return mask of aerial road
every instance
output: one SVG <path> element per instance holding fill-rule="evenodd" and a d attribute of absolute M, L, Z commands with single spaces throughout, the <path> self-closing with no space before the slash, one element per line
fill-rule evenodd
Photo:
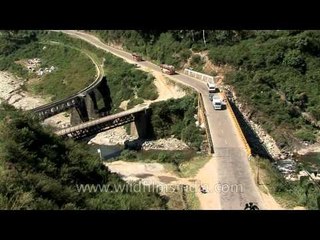
<path fill-rule="evenodd" d="M 167 75 L 166 77 L 183 84 L 191 87 L 202 94 L 207 117 L 214 148 L 214 153 L 211 160 L 203 167 L 209 168 L 206 172 L 205 184 L 209 188 L 207 194 L 198 195 L 202 209 L 213 209 L 240 210 L 244 209 L 246 203 L 253 202 L 257 204 L 260 209 L 266 209 L 264 205 L 259 191 L 254 181 L 253 174 L 250 167 L 248 158 L 244 143 L 243 143 L 230 113 L 228 110 L 214 110 L 211 102 L 209 98 L 208 90 L 205 82 L 180 73 L 176 75 Z M 130 53 L 112 47 L 102 42 L 96 37 L 88 33 L 70 30 L 63 30 L 62 32 L 84 40 L 97 47 L 124 59 L 129 62 L 134 63 L 140 66 L 144 69 L 151 71 L 161 72 L 160 67 L 148 61 L 134 62 Z"/>

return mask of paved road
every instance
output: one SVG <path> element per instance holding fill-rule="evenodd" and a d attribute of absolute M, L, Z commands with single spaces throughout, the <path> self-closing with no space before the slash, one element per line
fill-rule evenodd
<path fill-rule="evenodd" d="M 244 145 L 230 115 L 229 111 L 225 110 L 221 111 L 215 111 L 212 106 L 205 83 L 203 81 L 181 74 L 166 77 L 192 87 L 203 94 L 206 112 L 214 146 L 214 150 L 213 159 L 218 162 L 216 171 L 213 170 L 212 174 L 217 174 L 218 182 L 219 186 L 215 187 L 215 191 L 219 191 L 220 205 L 220 209 L 237 209 L 242 210 L 247 202 L 253 202 L 257 203 L 260 209 L 264 209 L 261 197 L 253 178 Z M 156 71 L 161 72 L 160 67 L 147 61 L 139 62 L 134 62 L 130 53 L 111 47 L 103 43 L 97 38 L 87 33 L 68 30 L 62 32 L 82 39 L 100 48 L 126 60 Z"/>

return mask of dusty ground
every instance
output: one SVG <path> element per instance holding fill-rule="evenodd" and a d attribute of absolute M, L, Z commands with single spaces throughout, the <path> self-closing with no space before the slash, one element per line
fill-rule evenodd
<path fill-rule="evenodd" d="M 104 165 L 108 166 L 109 170 L 118 174 L 128 183 L 133 182 L 139 182 L 143 184 L 143 188 L 139 188 L 139 191 L 144 191 L 149 192 L 155 191 L 156 187 L 160 190 L 160 194 L 169 197 L 168 207 L 175 210 L 192 209 L 196 210 L 199 208 L 198 201 L 195 195 L 195 191 L 199 189 L 197 181 L 193 179 L 180 178 L 173 174 L 167 171 L 162 164 L 156 163 L 148 163 L 130 162 L 116 161 L 118 162 L 107 163 Z M 183 195 L 183 187 L 184 189 L 185 195 Z M 186 195 L 186 198 L 182 197 Z"/>
<path fill-rule="evenodd" d="M 24 110 L 28 110 L 42 105 L 47 103 L 49 101 L 47 100 L 33 95 L 22 90 L 21 87 L 24 83 L 22 79 L 18 79 L 11 74 L 7 72 L 0 72 L 0 98 L 15 106 L 16 108 L 20 108 Z"/>
<path fill-rule="evenodd" d="M 311 152 L 320 152 L 320 143 L 316 143 L 314 144 L 313 144 L 301 149 L 298 151 L 296 152 L 300 155 L 303 155 L 308 153 Z"/>
<path fill-rule="evenodd" d="M 15 91 L 19 90 L 22 85 L 23 85 L 23 81 L 21 80 L 16 79 L 13 75 L 7 72 L 0 72 L 0 101 L 7 100 L 11 97 L 10 96 L 14 94 L 15 92 Z"/>
<path fill-rule="evenodd" d="M 127 108 L 128 102 L 131 100 L 125 100 L 124 102 L 123 100 L 119 106 L 121 108 L 125 110 L 127 110 Z"/>
<path fill-rule="evenodd" d="M 286 210 L 285 208 L 281 207 L 282 206 L 278 203 L 276 201 L 273 197 L 269 192 L 267 188 L 265 186 L 266 192 L 266 193 L 259 189 L 264 205 L 265 208 L 271 210 Z"/>
<path fill-rule="evenodd" d="M 154 83 L 157 88 L 159 96 L 156 100 L 156 101 L 160 101 L 165 100 L 172 98 L 176 99 L 181 98 L 185 96 L 185 93 L 181 88 L 176 85 L 175 85 L 168 83 L 166 79 L 162 73 L 154 72 L 152 72 L 152 73 L 155 78 L 155 79 Z"/>
<path fill-rule="evenodd" d="M 164 150 L 170 150 L 168 151 L 175 150 L 185 150 L 190 149 L 188 145 L 182 141 L 176 138 L 172 137 L 164 139 L 159 139 L 152 141 L 145 141 L 142 145 L 142 149 L 147 150 L 153 149 Z"/>
<path fill-rule="evenodd" d="M 4 100 L 11 104 L 17 108 L 20 108 L 24 110 L 29 110 L 45 104 L 49 102 L 49 99 L 45 99 L 41 97 L 32 95 L 31 93 L 22 90 L 21 87 L 23 84 L 23 80 L 18 79 L 11 74 L 6 72 L 0 72 L 0 102 Z M 63 128 L 70 125 L 70 118 L 65 116 L 65 112 L 54 116 L 45 120 L 43 124 L 48 124 L 59 128 Z"/>
<path fill-rule="evenodd" d="M 144 163 L 134 162 L 117 161 L 109 163 L 104 163 L 109 169 L 112 172 L 118 173 L 124 180 L 128 182 L 133 181 L 137 181 L 141 180 L 143 184 L 148 185 L 158 185 L 162 186 L 167 185 L 169 191 L 169 185 L 176 185 L 183 184 L 190 185 L 194 184 L 194 180 L 185 178 L 180 178 L 173 174 L 167 171 L 162 164 L 158 163 Z"/>
<path fill-rule="evenodd" d="M 109 170 L 118 174 L 127 182 L 134 181 L 140 181 L 145 185 L 156 185 L 161 187 L 162 193 L 167 193 L 164 191 L 172 191 L 172 186 L 183 185 L 187 185 L 187 192 L 189 188 L 191 191 L 195 191 L 198 198 L 200 202 L 200 209 L 211 210 L 216 210 L 220 209 L 220 201 L 217 193 L 214 186 L 218 184 L 216 174 L 213 174 L 216 167 L 214 159 L 211 159 L 198 173 L 195 178 L 181 178 L 165 169 L 164 165 L 157 163 L 145 163 L 133 162 L 117 161 L 109 163 L 105 163 Z M 200 185 L 205 186 L 206 189 L 211 191 L 205 194 L 200 192 Z"/>
<path fill-rule="evenodd" d="M 293 210 L 306 210 L 306 208 L 301 206 L 296 206 L 298 207 L 294 207 Z"/>
<path fill-rule="evenodd" d="M 129 141 L 136 140 L 138 137 L 131 136 L 127 134 L 125 129 L 124 126 L 120 126 L 122 127 L 115 128 L 98 134 L 88 142 L 88 144 L 111 145 L 124 145 L 124 142 L 128 140 Z M 189 149 L 189 147 L 182 141 L 178 139 L 171 137 L 172 138 L 153 140 L 155 141 L 145 141 L 142 145 L 142 149 L 147 150 L 153 149 L 162 150 L 180 150 Z"/>
<path fill-rule="evenodd" d="M 123 145 L 126 140 L 130 140 L 129 141 L 136 139 L 138 137 L 134 137 L 127 134 L 125 129 L 124 126 L 120 126 L 122 127 L 115 128 L 108 131 L 102 132 L 98 134 L 93 138 L 89 141 L 89 144 L 94 143 L 94 144 L 105 145 L 119 145 L 117 144 Z"/>
<path fill-rule="evenodd" d="M 217 163 L 213 157 L 206 163 L 199 171 L 195 178 L 203 186 L 208 190 L 208 193 L 204 194 L 200 192 L 197 192 L 196 194 L 200 202 L 200 206 L 202 210 L 220 210 L 221 208 L 220 203 L 219 192 L 217 191 L 217 187 L 219 183 L 218 181 L 217 174 Z"/>
<path fill-rule="evenodd" d="M 157 88 L 158 93 L 159 95 L 157 99 L 153 100 L 144 100 L 144 104 L 150 104 L 154 102 L 157 102 L 167 100 L 173 98 L 171 99 L 176 99 L 184 97 L 186 95 L 185 91 L 178 86 L 173 84 L 168 81 L 162 73 L 147 70 L 155 77 L 154 83 Z"/>
<path fill-rule="evenodd" d="M 27 92 L 21 91 L 20 91 L 11 96 L 9 100 L 8 101 L 8 103 L 13 105 L 17 108 L 20 108 L 24 110 L 29 110 L 45 104 L 49 102 L 48 101 L 40 97 L 35 96 Z"/>
<path fill-rule="evenodd" d="M 44 120 L 44 124 L 47 124 L 61 129 L 64 128 L 71 127 L 70 120 L 70 115 L 64 112 L 63 112 L 59 114 L 58 114 Z"/>

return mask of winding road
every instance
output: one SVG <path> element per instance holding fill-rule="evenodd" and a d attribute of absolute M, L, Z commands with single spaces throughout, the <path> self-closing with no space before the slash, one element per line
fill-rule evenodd
<path fill-rule="evenodd" d="M 206 175 L 201 180 L 203 185 L 207 186 L 208 194 L 198 194 L 202 209 L 214 209 L 237 210 L 243 210 L 247 202 L 254 202 L 262 209 L 266 209 L 264 205 L 259 191 L 254 181 L 244 144 L 241 139 L 229 111 L 225 110 L 221 111 L 215 111 L 209 98 L 207 88 L 204 82 L 180 73 L 176 75 L 166 75 L 166 77 L 182 84 L 189 86 L 202 93 L 209 126 L 214 147 L 214 153 L 211 159 L 201 171 Z M 60 30 L 64 33 L 74 37 L 79 38 L 101 49 L 111 53 L 131 63 L 135 63 L 145 69 L 156 72 L 161 72 L 159 66 L 147 61 L 137 62 L 133 61 L 130 53 L 109 46 L 101 41 L 96 37 L 88 33 L 70 30 Z"/>

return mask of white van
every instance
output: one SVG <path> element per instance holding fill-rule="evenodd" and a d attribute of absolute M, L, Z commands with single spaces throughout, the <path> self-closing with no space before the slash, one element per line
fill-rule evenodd
<path fill-rule="evenodd" d="M 207 82 L 207 86 L 208 90 L 209 93 L 213 93 L 216 92 L 216 85 L 213 83 L 211 83 Z"/>
<path fill-rule="evenodd" d="M 222 96 L 220 96 L 217 94 L 215 94 L 212 99 L 212 104 L 215 110 L 221 110 L 225 108 L 225 104 L 221 97 Z"/>
<path fill-rule="evenodd" d="M 222 108 L 222 101 L 219 99 L 215 99 L 215 97 L 212 101 L 213 106 L 215 110 L 221 110 Z"/>

